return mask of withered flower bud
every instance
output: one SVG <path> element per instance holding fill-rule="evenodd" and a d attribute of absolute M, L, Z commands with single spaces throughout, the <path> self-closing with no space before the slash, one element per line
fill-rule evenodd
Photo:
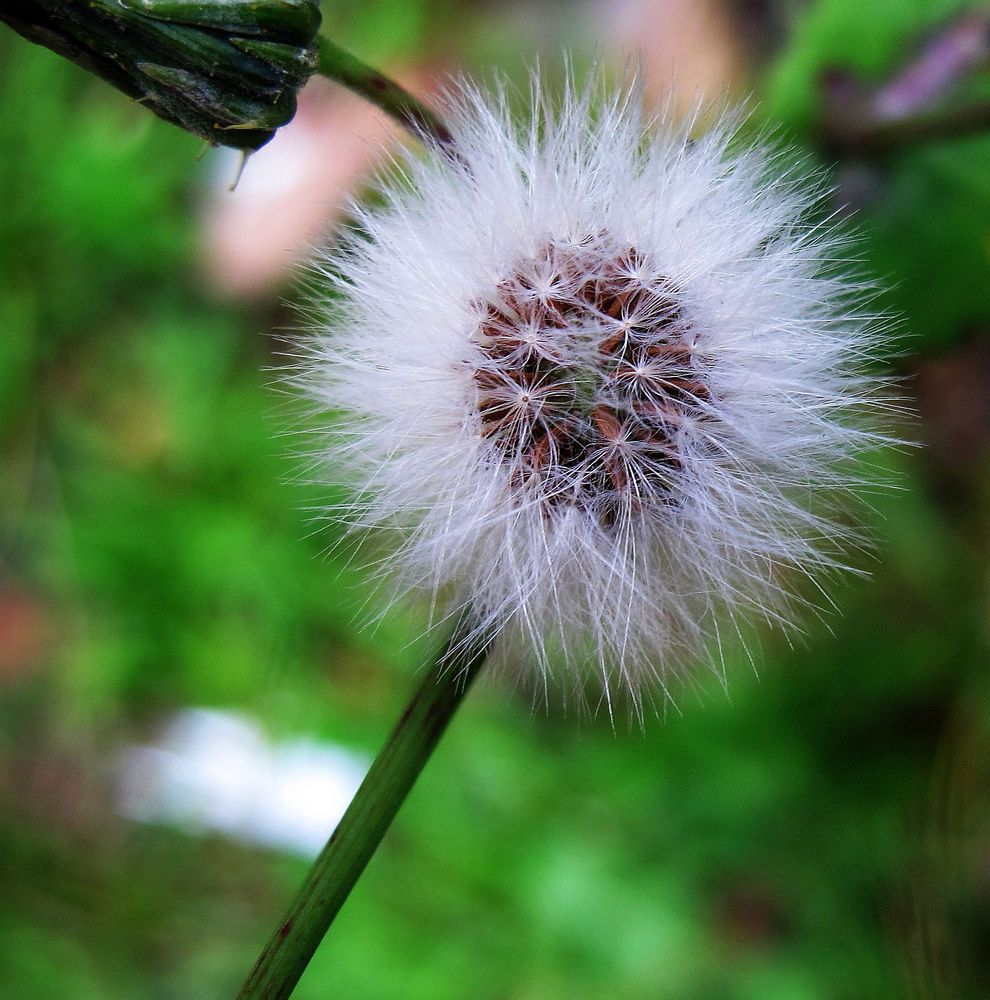
<path fill-rule="evenodd" d="M 265 144 L 295 113 L 297 92 L 316 68 L 315 40 L 321 20 L 318 0 L 13 0 L 0 7 L 0 18 L 29 40 L 46 46 L 104 79 L 163 118 L 212 143 L 251 151 Z"/>

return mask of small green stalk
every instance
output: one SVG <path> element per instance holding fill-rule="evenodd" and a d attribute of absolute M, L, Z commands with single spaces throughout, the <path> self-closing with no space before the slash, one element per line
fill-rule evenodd
<path fill-rule="evenodd" d="M 466 616 L 458 624 L 434 665 L 428 670 L 416 694 L 400 718 L 340 822 L 310 870 L 298 897 L 268 942 L 238 996 L 238 1000 L 284 1000 L 290 996 L 315 951 L 383 837 L 487 657 L 490 640 L 474 635 Z"/>
<path fill-rule="evenodd" d="M 394 118 L 418 138 L 435 145 L 453 157 L 453 137 L 445 125 L 430 109 L 392 80 L 324 37 L 317 39 L 317 72 L 339 83 L 373 103 Z"/>

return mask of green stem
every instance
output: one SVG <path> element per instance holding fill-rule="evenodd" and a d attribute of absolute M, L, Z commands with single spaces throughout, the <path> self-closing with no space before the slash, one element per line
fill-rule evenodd
<path fill-rule="evenodd" d="M 434 144 L 449 155 L 453 155 L 453 137 L 445 125 L 430 109 L 392 80 L 321 35 L 318 41 L 318 61 L 317 72 L 339 83 L 369 100 L 391 116 L 421 140 Z"/>
<path fill-rule="evenodd" d="M 400 718 L 335 831 L 310 870 L 298 897 L 268 942 L 238 996 L 238 1000 L 284 1000 L 290 996 L 315 951 L 377 847 L 487 657 L 490 641 L 473 633 L 467 615 L 461 619 L 434 665 L 428 670 L 416 694 Z"/>

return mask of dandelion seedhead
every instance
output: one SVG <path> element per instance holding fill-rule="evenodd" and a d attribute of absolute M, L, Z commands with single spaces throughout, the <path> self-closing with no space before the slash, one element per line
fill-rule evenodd
<path fill-rule="evenodd" d="M 743 143 L 726 120 L 694 139 L 691 124 L 644 120 L 636 90 L 569 89 L 556 113 L 536 97 L 530 121 L 515 125 L 504 93 L 489 98 L 467 86 L 448 111 L 458 157 L 406 161 L 400 178 L 384 184 L 384 206 L 358 209 L 355 231 L 319 268 L 333 289 L 318 305 L 324 331 L 304 355 L 304 382 L 321 409 L 339 411 L 325 455 L 335 476 L 347 469 L 360 497 L 347 511 L 352 524 L 396 528 L 398 542 L 382 565 L 402 588 L 425 591 L 443 613 L 471 604 L 480 629 L 499 633 L 503 661 L 529 664 L 544 679 L 563 664 L 581 687 L 590 672 L 602 677 L 606 698 L 617 685 L 639 698 L 700 661 L 720 668 L 722 642 L 755 617 L 788 627 L 807 590 L 799 582 L 839 568 L 856 534 L 836 512 L 836 499 L 865 482 L 861 454 L 882 440 L 871 419 L 884 410 L 872 365 L 879 331 L 861 307 L 865 289 L 835 266 L 844 242 L 827 224 L 810 221 L 822 192 L 802 186 L 763 143 Z"/>

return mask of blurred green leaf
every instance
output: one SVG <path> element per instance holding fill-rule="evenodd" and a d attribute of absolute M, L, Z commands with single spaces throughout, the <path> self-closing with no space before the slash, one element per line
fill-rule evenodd
<path fill-rule="evenodd" d="M 952 343 L 973 328 L 990 323 L 990 136 L 975 136 L 908 148 L 876 161 L 847 160 L 837 166 L 838 201 L 852 204 L 857 229 L 864 235 L 865 270 L 877 277 L 885 290 L 878 304 L 902 321 L 903 347 L 912 352 Z M 785 123 L 787 137 L 817 148 L 821 138 L 822 104 L 821 77 L 829 69 L 849 70 L 871 85 L 899 70 L 916 50 L 922 39 L 948 16 L 968 7 L 962 0 L 922 0 L 912 3 L 889 0 L 867 5 L 850 0 L 821 0 L 808 6 L 796 20 L 793 35 L 766 81 L 764 116 Z"/>

